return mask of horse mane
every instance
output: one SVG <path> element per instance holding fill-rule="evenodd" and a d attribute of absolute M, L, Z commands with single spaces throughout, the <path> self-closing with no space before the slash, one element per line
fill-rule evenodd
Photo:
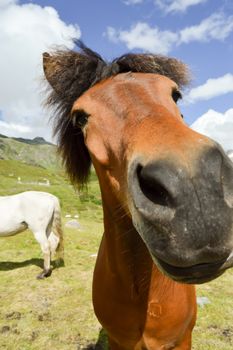
<path fill-rule="evenodd" d="M 115 59 L 111 62 L 106 61 L 97 53 L 85 46 L 79 39 L 75 43 L 79 51 L 67 50 L 55 50 L 52 54 L 44 53 L 44 69 L 46 77 L 50 84 L 50 90 L 46 101 L 46 105 L 53 108 L 55 113 L 54 122 L 54 135 L 57 136 L 59 154 L 60 152 L 64 164 L 72 183 L 82 186 L 87 182 L 89 176 L 91 165 L 91 158 L 85 145 L 82 131 L 76 126 L 74 126 L 70 115 L 73 104 L 85 91 L 100 81 L 120 73 L 129 72 L 155 73 L 163 75 L 174 81 L 181 88 L 188 84 L 190 80 L 189 72 L 187 66 L 177 59 L 164 56 L 144 53 L 139 54 L 129 53 Z"/>

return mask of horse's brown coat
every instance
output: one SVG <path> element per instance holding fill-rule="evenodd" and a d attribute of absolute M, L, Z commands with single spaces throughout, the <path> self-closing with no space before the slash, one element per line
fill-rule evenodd
<path fill-rule="evenodd" d="M 191 349 L 191 332 L 195 322 L 196 314 L 195 288 L 190 285 L 179 284 L 165 277 L 153 263 L 147 249 L 132 224 L 128 208 L 125 187 L 128 163 L 137 153 L 144 154 L 149 158 L 165 156 L 169 153 L 180 153 L 177 157 L 185 153 L 182 146 L 186 147 L 185 134 L 190 131 L 183 123 L 178 109 L 170 97 L 172 89 L 177 86 L 171 80 L 165 77 L 152 75 L 139 73 L 126 73 L 115 77 L 101 83 L 92 88 L 75 103 L 73 109 L 84 109 L 91 113 L 87 128 L 84 132 L 86 136 L 86 143 L 92 158 L 100 183 L 103 199 L 104 221 L 105 232 L 103 237 L 98 256 L 94 275 L 93 292 L 93 301 L 96 314 L 109 336 L 112 349 L 146 349 L 150 350 L 165 349 Z M 180 148 L 171 136 L 169 129 L 176 135 L 184 140 Z M 138 92 L 139 99 L 135 102 L 130 91 Z M 201 137 L 190 132 L 190 137 Z M 156 141 L 163 135 L 161 142 Z M 132 137 L 136 133 L 136 142 Z M 157 114 L 153 113 L 156 107 Z M 202 142 L 208 142 L 203 138 Z"/>
<path fill-rule="evenodd" d="M 185 125 L 172 93 L 187 82 L 185 66 L 177 61 L 150 55 L 134 55 L 124 56 L 108 66 L 100 57 L 83 46 L 83 53 L 67 52 L 59 52 L 52 56 L 45 54 L 44 59 L 44 67 L 46 78 L 54 89 L 48 100 L 48 104 L 58 106 L 58 116 L 56 130 L 59 135 L 60 148 L 69 174 L 72 180 L 85 181 L 91 160 L 95 168 L 99 180 L 102 197 L 104 217 L 104 232 L 97 258 L 93 281 L 93 302 L 96 315 L 108 334 L 111 350 L 191 350 L 191 335 L 196 319 L 196 307 L 195 286 L 178 283 L 165 276 L 156 265 L 169 274 L 166 269 L 170 269 L 172 278 L 182 281 L 190 277 L 200 282 L 213 278 L 223 272 L 218 268 L 227 258 L 232 250 L 231 209 L 224 196 L 230 198 L 232 188 L 227 181 L 233 171 L 223 153 L 213 141 L 191 130 Z M 154 180 L 155 190 L 163 204 L 142 194 L 144 203 L 150 202 L 147 207 L 153 206 L 159 215 L 146 226 L 150 213 L 143 217 L 143 207 L 139 207 L 132 190 L 135 179 L 139 180 L 139 168 L 146 168 L 149 164 L 170 167 L 166 175 L 169 183 L 168 191 Z M 215 233 L 211 235 L 212 229 L 218 231 L 218 218 L 206 197 L 209 193 L 213 204 L 217 200 L 225 206 L 222 212 L 226 215 L 221 224 L 224 234 L 224 240 Z M 81 115 L 80 125 L 88 119 L 87 124 L 81 128 L 73 125 Z M 179 204 L 174 208 L 165 197 L 167 191 L 173 201 Z M 160 254 L 167 265 L 163 269 L 156 254 Z M 188 193 L 190 188 L 190 202 L 180 202 Z M 198 190 L 199 183 L 206 192 L 204 197 L 200 200 L 202 194 Z M 216 188 L 209 184 L 209 177 L 213 177 Z M 174 225 L 174 232 L 170 223 L 176 214 Z M 163 220 L 171 214 L 171 219 L 164 224 Z M 217 239 L 224 241 L 223 245 L 216 244 Z M 183 180 L 188 189 L 183 193 Z M 200 163 L 205 171 L 203 176 L 200 170 Z M 204 213 L 211 214 L 205 222 Z M 200 220 L 201 227 L 199 231 L 196 220 Z M 142 221 L 141 228 L 136 226 Z M 73 77 L 68 84 L 68 77 Z M 135 161 L 137 166 L 136 172 L 134 166 Z M 182 231 L 179 238 L 179 227 Z M 201 164 L 202 155 L 205 159 Z M 196 216 L 192 216 L 192 209 Z"/>

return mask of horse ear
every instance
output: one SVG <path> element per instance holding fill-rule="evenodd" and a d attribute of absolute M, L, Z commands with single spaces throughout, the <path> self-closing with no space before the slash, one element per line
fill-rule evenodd
<path fill-rule="evenodd" d="M 45 76 L 50 85 L 59 98 L 64 99 L 68 103 L 73 102 L 92 85 L 96 78 L 97 68 L 98 66 L 103 64 L 100 57 L 94 54 L 91 56 L 91 50 L 88 54 L 84 50 L 81 52 L 77 52 L 70 50 L 58 50 L 50 54 L 46 52 L 43 55 L 43 67 Z"/>
<path fill-rule="evenodd" d="M 76 67 L 82 63 L 80 59 L 80 55 L 78 53 L 66 51 L 58 51 L 51 55 L 47 52 L 43 53 L 43 67 L 45 76 L 50 85 L 53 89 L 58 95 L 64 96 L 64 91 L 67 87 L 69 88 L 71 83 L 75 75 L 76 77 Z"/>
<path fill-rule="evenodd" d="M 60 60 L 60 55 L 50 55 L 50 54 L 46 52 L 44 53 L 43 54 L 43 68 L 45 76 L 50 85 L 59 96 L 62 92 L 61 87 L 61 82 L 62 70 L 64 73 L 64 60 Z"/>

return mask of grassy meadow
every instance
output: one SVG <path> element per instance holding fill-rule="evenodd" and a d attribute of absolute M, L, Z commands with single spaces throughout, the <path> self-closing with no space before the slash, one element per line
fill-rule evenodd
<path fill-rule="evenodd" d="M 81 194 L 74 190 L 60 170 L 50 170 L 40 167 L 30 166 L 14 160 L 0 160 L 0 195 L 12 194 L 27 190 L 38 190 L 50 192 L 60 197 L 63 216 L 63 226 L 70 219 L 65 218 L 65 214 L 79 215 L 80 229 L 64 227 L 65 237 L 65 267 L 55 268 L 50 278 L 43 280 L 37 280 L 36 275 L 40 272 L 43 262 L 40 249 L 31 232 L 27 231 L 13 237 L 0 239 L 0 349 L 13 350 L 66 350 L 95 349 L 94 345 L 99 338 L 97 349 L 107 350 L 107 346 L 104 335 L 100 332 L 101 328 L 94 315 L 91 299 L 91 291 L 92 275 L 100 239 L 103 231 L 101 201 L 96 176 L 92 174 L 88 191 L 83 191 Z M 198 320 L 193 335 L 193 350 L 233 350 L 233 270 L 226 273 L 218 279 L 197 288 L 198 296 L 207 297 L 210 303 L 198 308 Z M 45 179 L 50 181 L 50 187 L 37 184 L 45 182 Z"/>

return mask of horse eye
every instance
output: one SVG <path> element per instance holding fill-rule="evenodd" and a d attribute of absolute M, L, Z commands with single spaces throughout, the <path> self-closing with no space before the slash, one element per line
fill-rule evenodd
<path fill-rule="evenodd" d="M 179 99 L 182 99 L 182 93 L 181 95 L 180 91 L 176 90 L 173 90 L 172 93 L 172 97 L 175 103 L 177 103 Z"/>
<path fill-rule="evenodd" d="M 74 111 L 71 116 L 73 125 L 74 127 L 83 128 L 87 123 L 89 115 L 84 111 L 82 110 L 76 110 L 78 111 Z"/>

